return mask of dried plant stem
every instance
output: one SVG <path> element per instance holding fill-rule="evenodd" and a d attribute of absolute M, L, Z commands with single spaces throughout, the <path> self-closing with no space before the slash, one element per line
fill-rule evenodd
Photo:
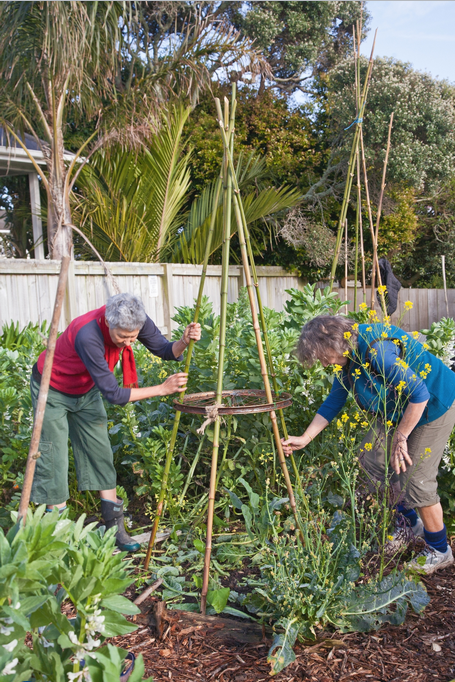
<path fill-rule="evenodd" d="M 384 161 L 380 197 L 379 201 L 376 221 L 375 238 L 373 247 L 375 251 L 375 259 L 377 263 L 378 281 L 380 281 L 380 275 L 377 251 L 378 246 L 379 226 L 381 217 L 383 200 L 386 183 L 385 181 L 391 142 L 391 132 L 392 130 L 394 113 L 392 112 L 389 123 L 386 153 Z M 371 289 L 372 301 L 371 308 L 374 304 L 375 274 L 375 270 L 373 267 L 372 276 Z M 387 314 L 386 304 L 385 306 L 385 299 L 382 303 L 384 310 L 384 314 Z M 381 299 L 384 299 L 384 294 L 381 294 Z M 382 281 L 380 285 L 381 287 Z"/>
<path fill-rule="evenodd" d="M 227 310 L 231 221 L 232 195 L 232 177 L 228 170 L 227 154 L 225 150 L 223 161 L 223 234 L 220 321 L 218 367 L 216 393 L 216 404 L 220 404 L 222 400 L 225 349 L 226 345 Z M 201 613 L 205 616 L 207 599 L 210 564 L 212 544 L 214 509 L 216 488 L 221 416 L 217 415 L 214 424 L 214 429 L 210 481 L 207 521 L 206 542 L 204 560 L 203 579 L 201 595 Z M 227 99 L 224 100 L 224 118 L 221 111 L 221 103 L 216 97 L 215 101 L 217 108 L 219 121 L 223 134 L 227 136 L 230 146 L 233 146 L 233 138 L 235 107 L 235 84 L 233 84 L 233 91 L 232 100 L 231 115 L 229 119 L 229 103 Z"/>
<path fill-rule="evenodd" d="M 178 433 L 179 424 L 181 415 L 181 411 L 176 411 L 174 418 L 173 428 L 170 441 L 168 446 L 156 513 L 144 564 L 146 571 L 148 568 L 158 529 L 163 509 L 167 488 L 167 482 Z M 198 323 L 200 309 L 210 253 L 211 245 L 215 226 L 217 210 L 221 191 L 222 183 L 219 178 L 213 203 L 211 221 L 207 241 L 205 254 L 193 321 Z M 195 341 L 191 340 L 188 346 L 184 372 L 188 373 L 191 361 Z M 184 392 L 182 392 L 179 397 L 180 402 L 183 402 L 184 396 Z"/>

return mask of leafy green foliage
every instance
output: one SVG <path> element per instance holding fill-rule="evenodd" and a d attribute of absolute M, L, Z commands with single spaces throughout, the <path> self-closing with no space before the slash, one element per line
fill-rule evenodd
<path fill-rule="evenodd" d="M 452 357 L 454 353 L 455 331 L 455 319 L 443 317 L 439 322 L 434 322 L 429 329 L 420 330 L 426 337 L 426 343 L 429 347 L 428 350 L 434 355 L 442 360 L 446 364 L 450 366 Z"/>
<path fill-rule="evenodd" d="M 321 315 L 336 315 L 347 302 L 341 300 L 336 292 L 331 292 L 329 287 L 325 287 L 323 291 L 314 284 L 306 284 L 302 291 L 295 289 L 286 290 L 286 293 L 291 294 L 291 299 L 285 303 L 285 308 L 288 318 L 285 324 L 288 327 L 300 331 L 305 323 L 316 316 Z"/>
<path fill-rule="evenodd" d="M 84 515 L 75 523 L 57 513 L 46 514 L 44 504 L 33 513 L 28 511 L 26 525 L 15 523 L 6 536 L 0 531 L 0 642 L 7 653 L 0 657 L 0 669 L 8 682 L 13 679 L 13 672 L 23 680 L 33 675 L 50 682 L 66 682 L 68 675 L 79 672 L 82 658 L 90 671 L 105 670 L 118 677 L 127 652 L 111 646 L 100 646 L 105 638 L 129 633 L 137 629 L 124 616 L 139 613 L 137 607 L 120 594 L 133 582 L 130 566 L 123 561 L 124 554 L 112 554 L 115 547 L 115 529 L 104 534 L 94 530 L 95 523 L 84 526 Z M 133 680 L 141 680 L 144 668 L 140 659 Z M 70 618 L 61 610 L 64 603 L 69 605 L 74 615 Z M 25 645 L 26 633 L 32 633 L 33 649 Z M 94 679 L 101 679 L 99 671 Z"/>

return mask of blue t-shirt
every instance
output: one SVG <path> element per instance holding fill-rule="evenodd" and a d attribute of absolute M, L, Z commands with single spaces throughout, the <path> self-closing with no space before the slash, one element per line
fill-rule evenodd
<path fill-rule="evenodd" d="M 339 412 L 345 404 L 348 394 L 352 390 L 358 403 L 363 409 L 377 413 L 395 422 L 399 421 L 408 403 L 419 403 L 429 401 L 417 426 L 433 421 L 443 415 L 451 406 L 455 399 L 455 374 L 440 360 L 430 353 L 410 335 L 394 325 L 374 324 L 361 324 L 359 328 L 357 349 L 352 351 L 350 359 L 335 378 L 330 394 L 317 412 L 330 422 Z"/>

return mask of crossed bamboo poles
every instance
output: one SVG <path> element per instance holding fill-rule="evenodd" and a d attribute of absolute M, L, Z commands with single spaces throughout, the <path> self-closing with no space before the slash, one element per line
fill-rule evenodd
<path fill-rule="evenodd" d="M 202 295 L 215 224 L 219 206 L 221 189 L 223 189 L 223 230 L 219 352 L 215 404 L 219 406 L 222 402 L 225 346 L 226 337 L 228 285 L 232 206 L 237 227 L 247 290 L 250 304 L 253 325 L 267 402 L 273 404 L 273 396 L 269 378 L 270 371 L 275 394 L 278 389 L 271 350 L 269 342 L 249 233 L 242 202 L 233 160 L 235 114 L 236 106 L 236 90 L 233 84 L 232 93 L 232 107 L 225 97 L 223 111 L 220 100 L 215 98 L 218 121 L 224 149 L 221 176 L 216 189 L 200 285 L 195 309 L 194 322 L 198 320 Z M 210 566 L 217 473 L 221 418 L 218 414 L 214 420 L 212 456 L 207 521 L 207 528 L 201 603 L 201 612 L 205 615 L 206 609 Z M 168 477 L 176 441 L 181 412 L 176 410 L 172 434 L 167 453 L 155 519 L 145 560 L 145 568 L 148 568 L 166 495 Z M 276 411 L 270 410 L 270 416 L 278 457 L 284 478 L 291 508 L 294 514 L 300 537 L 303 540 L 293 489 L 282 446 Z M 294 457 L 291 454 L 291 462 L 302 500 L 306 501 Z M 192 340 L 188 347 L 185 372 L 189 370 L 194 343 Z M 284 437 L 288 437 L 283 412 L 279 409 L 279 414 Z M 181 403 L 184 399 L 184 392 L 179 399 Z M 259 312 L 259 318 L 256 307 L 256 301 Z"/>

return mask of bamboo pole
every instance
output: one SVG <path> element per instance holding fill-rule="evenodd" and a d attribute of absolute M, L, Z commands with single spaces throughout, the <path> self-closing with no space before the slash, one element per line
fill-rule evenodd
<path fill-rule="evenodd" d="M 266 348 L 267 359 L 273 386 L 275 394 L 279 394 L 279 390 L 274 367 L 273 357 L 271 351 L 259 287 L 258 277 L 254 259 L 248 227 L 241 197 L 234 164 L 232 154 L 227 150 L 229 166 L 231 172 L 234 191 L 234 206 L 238 205 L 246 243 L 248 256 L 251 264 L 251 268 L 257 300 L 262 331 Z M 304 495 L 301 480 L 293 454 L 291 454 L 290 459 L 296 480 L 303 499 Z M 284 414 L 282 409 L 278 410 L 283 431 L 283 435 L 286 440 L 289 438 L 284 418 Z M 226 147 L 227 140 L 222 140 Z"/>
<path fill-rule="evenodd" d="M 238 190 L 236 189 L 234 195 L 234 208 L 239 234 L 239 242 L 247 289 L 250 305 L 253 325 L 258 351 L 259 359 L 266 397 L 268 403 L 273 403 L 273 399 L 262 341 L 261 334 L 255 302 L 255 298 L 249 263 L 242 218 L 240 213 L 239 198 Z M 289 498 L 290 505 L 294 515 L 300 538 L 303 543 L 303 534 L 297 512 L 295 498 L 292 485 L 284 456 L 278 424 L 275 411 L 269 412 L 272 424 L 272 429 L 278 454 L 280 464 L 283 474 Z M 226 156 L 229 150 L 227 138 L 221 125 L 220 127 Z M 235 182 L 235 174 L 232 163 L 229 167 L 233 182 Z M 217 105 L 218 115 L 221 116 L 221 108 L 218 102 Z"/>
<path fill-rule="evenodd" d="M 345 247 L 344 251 L 345 261 L 345 284 L 344 289 L 345 299 L 347 302 L 348 290 L 348 222 L 346 219 L 345 224 Z M 345 309 L 345 314 L 348 315 L 348 305 L 346 302 Z"/>
<path fill-rule="evenodd" d="M 31 492 L 37 460 L 40 456 L 39 446 L 49 389 L 59 323 L 64 299 L 68 276 L 68 271 L 71 259 L 65 255 L 62 259 L 53 314 L 47 343 L 47 347 L 35 414 L 33 428 L 24 477 L 24 481 L 20 501 L 17 521 L 23 520 L 25 526 L 27 511 L 29 505 Z"/>
<path fill-rule="evenodd" d="M 220 320 L 218 368 L 215 405 L 221 405 L 222 399 L 225 347 L 226 342 L 227 310 L 229 261 L 231 226 L 232 188 L 232 177 L 228 170 L 227 154 L 225 150 L 223 162 L 223 199 L 223 233 Z M 221 420 L 218 414 L 215 420 L 213 441 L 207 521 L 206 540 L 201 597 L 201 613 L 205 616 L 206 610 L 212 542 L 214 510 L 216 487 L 220 428 Z M 220 126 L 223 125 L 223 133 L 229 136 L 229 144 L 233 147 L 233 137 L 235 106 L 235 83 L 232 87 L 232 98 L 231 117 L 229 117 L 229 103 L 226 97 L 224 101 L 224 118 L 221 112 L 221 104 L 218 98 L 215 99 L 219 118 Z"/>
<path fill-rule="evenodd" d="M 361 184 L 360 161 L 359 149 L 358 151 L 357 156 L 357 209 L 359 233 L 361 261 L 362 265 L 362 282 L 363 302 L 366 302 L 366 282 L 365 259 L 364 247 L 363 232 L 362 207 L 361 192 Z"/>
<path fill-rule="evenodd" d="M 374 258 L 377 262 L 378 280 L 380 280 L 379 264 L 377 252 L 378 246 L 379 227 L 382 210 L 382 206 L 385 188 L 386 184 L 385 181 L 391 142 L 391 134 L 393 123 L 394 112 L 392 112 L 389 124 L 386 154 L 383 166 L 383 171 L 380 196 L 377 215 L 375 233 L 375 238 L 373 246 L 375 251 Z M 373 307 L 374 292 L 375 284 L 375 270 L 373 267 L 372 276 L 371 291 L 372 299 L 372 303 L 371 307 Z M 384 314 L 388 314 L 384 300 L 383 304 Z M 382 294 L 380 298 L 384 298 L 384 294 Z"/>
<path fill-rule="evenodd" d="M 445 259 L 445 255 L 441 256 L 442 271 L 443 279 L 443 283 L 445 299 L 446 311 L 447 317 L 449 317 L 449 309 L 448 300 L 447 287 L 446 278 Z"/>
<path fill-rule="evenodd" d="M 335 250 L 335 256 L 332 265 L 330 285 L 331 290 L 333 287 L 342 238 L 347 212 L 353 179 L 354 175 L 353 170 L 353 166 L 357 147 L 359 143 L 360 134 L 362 127 L 363 118 L 371 76 L 373 64 L 373 57 L 377 32 L 376 30 L 365 80 L 362 92 L 359 114 L 355 121 L 356 125 L 348 166 L 348 170 L 341 210 L 338 225 L 337 236 Z"/>
<path fill-rule="evenodd" d="M 270 345 L 260 292 L 257 272 L 256 268 L 247 224 L 243 206 L 237 183 L 237 179 L 235 177 L 234 184 L 236 188 L 234 197 L 234 201 L 238 201 L 244 232 L 248 255 L 250 262 L 253 281 L 255 289 L 258 306 L 260 322 L 266 350 L 267 360 L 273 387 L 274 393 L 279 395 L 279 387 L 277 381 L 273 358 Z M 289 457 L 297 483 L 303 499 L 304 498 L 302 485 L 300 475 L 292 452 Z M 284 416 L 283 409 L 279 409 L 278 412 L 280 419 L 283 435 L 285 440 L 289 438 Z"/>
<path fill-rule="evenodd" d="M 368 176 L 367 173 L 363 139 L 363 132 L 361 132 L 360 139 L 360 143 L 362 162 L 362 166 L 364 177 L 365 193 L 368 213 L 370 232 L 373 245 L 373 268 L 372 272 L 374 272 L 376 267 L 378 277 L 379 285 L 382 286 L 382 282 L 377 255 L 377 251 L 375 231 L 374 227 L 369 190 Z M 372 285 L 371 294 L 371 308 L 374 308 L 374 290 Z"/>
<path fill-rule="evenodd" d="M 160 520 L 162 515 L 167 488 L 167 482 L 178 433 L 179 424 L 181 415 L 181 411 L 176 411 L 174 418 L 173 428 L 170 441 L 168 446 L 156 513 L 144 563 L 145 570 L 149 569 L 148 568 L 156 537 Z M 222 185 L 221 179 L 219 178 L 212 208 L 212 213 L 206 247 L 205 254 L 193 321 L 198 322 L 200 309 L 210 253 L 211 244 L 217 215 L 218 204 Z M 194 340 L 190 340 L 187 351 L 187 355 L 185 365 L 184 372 L 188 373 L 190 366 L 194 345 Z M 181 392 L 179 398 L 180 402 L 183 402 L 185 392 Z"/>

